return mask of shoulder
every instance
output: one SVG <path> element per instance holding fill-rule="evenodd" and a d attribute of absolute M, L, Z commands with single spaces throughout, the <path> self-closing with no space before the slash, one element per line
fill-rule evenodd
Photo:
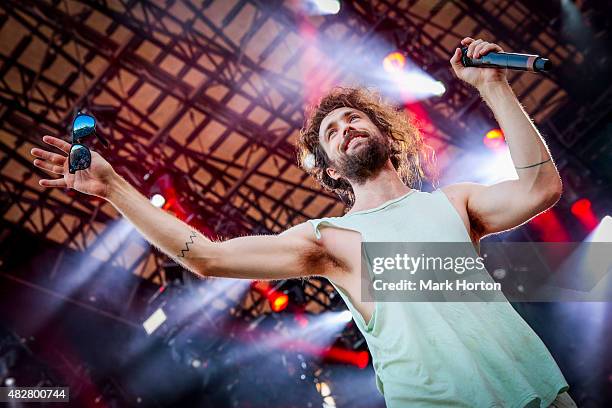
<path fill-rule="evenodd" d="M 313 233 L 313 225 L 309 220 L 300 224 L 293 226 L 277 235 L 280 237 L 301 237 L 306 239 L 309 238 L 314 238 Z"/>

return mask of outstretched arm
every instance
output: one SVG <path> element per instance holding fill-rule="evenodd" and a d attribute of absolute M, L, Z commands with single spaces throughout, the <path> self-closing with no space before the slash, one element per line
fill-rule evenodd
<path fill-rule="evenodd" d="M 282 279 L 323 273 L 322 269 L 312 264 L 314 254 L 323 253 L 323 248 L 316 242 L 310 225 L 302 224 L 292 228 L 280 235 L 248 236 L 236 238 L 220 242 L 214 242 L 187 224 L 168 213 L 154 206 L 132 186 L 119 175 L 112 180 L 108 201 L 141 232 L 147 240 L 180 264 L 199 275 L 236 278 L 265 279 Z"/>
<path fill-rule="evenodd" d="M 146 240 L 186 268 L 199 275 L 206 276 L 259 279 L 280 279 L 326 273 L 328 263 L 321 261 L 329 258 L 321 245 L 315 240 L 311 225 L 301 224 L 275 236 L 258 236 L 242 237 L 222 242 L 213 242 L 192 227 L 168 213 L 152 205 L 150 201 L 113 170 L 109 163 L 96 152 L 92 152 L 92 163 L 90 169 L 78 171 L 73 175 L 68 172 L 66 155 L 36 148 L 31 151 L 36 158 L 33 164 L 45 170 L 62 176 L 62 178 L 40 180 L 41 186 L 70 188 L 106 199 L 127 219 L 136 227 Z M 67 154 L 71 145 L 63 140 L 46 135 L 42 140 Z"/>
<path fill-rule="evenodd" d="M 488 68 L 465 68 L 460 63 L 460 51 L 457 49 L 450 62 L 458 77 L 476 87 L 487 104 L 493 112 L 504 134 L 512 160 L 517 170 L 518 180 L 508 180 L 489 186 L 472 183 L 462 183 L 447 187 L 445 191 L 464 199 L 474 234 L 479 237 L 518 226 L 556 203 L 560 197 L 562 188 L 560 177 L 545 143 L 538 131 L 523 109 L 507 81 L 504 70 Z M 498 52 L 503 50 L 498 45 L 466 37 L 461 43 L 468 46 L 468 56 L 476 58 L 493 51 Z"/>

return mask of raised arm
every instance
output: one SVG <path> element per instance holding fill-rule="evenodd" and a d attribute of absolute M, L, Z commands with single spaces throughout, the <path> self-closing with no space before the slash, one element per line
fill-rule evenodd
<path fill-rule="evenodd" d="M 446 192 L 464 201 L 469 216 L 473 234 L 479 237 L 518 226 L 556 203 L 560 197 L 562 189 L 560 177 L 547 147 L 538 131 L 523 109 L 507 81 L 504 70 L 488 68 L 464 68 L 460 62 L 460 51 L 457 49 L 450 62 L 458 77 L 476 87 L 487 104 L 493 112 L 504 134 L 512 160 L 517 170 L 518 180 L 509 180 L 488 186 L 472 183 L 462 183 L 444 188 Z M 468 56 L 476 58 L 493 51 L 498 52 L 503 50 L 498 45 L 466 37 L 461 43 L 468 46 Z"/>
<path fill-rule="evenodd" d="M 186 268 L 201 276 L 209 276 L 256 279 L 279 279 L 312 275 L 324 275 L 333 263 L 321 244 L 316 241 L 312 227 L 307 224 L 302 224 L 285 231 L 282 235 L 241 237 L 222 242 L 213 242 L 187 224 L 168 213 L 152 205 L 150 201 L 114 171 L 108 162 L 95 152 L 92 152 L 92 163 L 89 169 L 69 174 L 66 155 L 36 148 L 31 151 L 36 158 L 33 163 L 38 167 L 63 177 L 55 179 L 41 179 L 39 183 L 46 187 L 70 188 L 106 199 L 127 219 L 136 227 L 146 240 Z M 71 145 L 63 140 L 49 136 L 44 136 L 43 141 L 57 148 L 64 153 L 68 153 Z"/>

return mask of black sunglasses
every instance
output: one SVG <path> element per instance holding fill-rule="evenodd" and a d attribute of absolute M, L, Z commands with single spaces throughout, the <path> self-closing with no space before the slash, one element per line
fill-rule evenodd
<path fill-rule="evenodd" d="M 88 147 L 81 143 L 82 140 L 94 134 L 106 148 L 109 146 L 108 141 L 96 132 L 95 128 L 96 124 L 95 118 L 90 115 L 78 112 L 73 122 L 72 129 L 72 145 L 69 154 L 69 172 L 74 175 L 77 170 L 84 170 L 90 167 L 91 163 L 91 153 Z"/>

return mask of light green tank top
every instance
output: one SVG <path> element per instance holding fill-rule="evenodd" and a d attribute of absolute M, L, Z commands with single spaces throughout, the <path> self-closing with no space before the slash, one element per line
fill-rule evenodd
<path fill-rule="evenodd" d="M 384 396 L 388 408 L 409 407 L 497 407 L 520 408 L 548 407 L 559 393 L 566 391 L 569 387 L 553 358 L 541 340 L 508 302 L 377 302 L 371 320 L 367 323 L 354 306 L 348 293 L 336 283 L 332 282 L 346 303 L 358 327 L 366 339 L 373 361 L 378 389 Z M 372 209 L 353 213 L 342 217 L 333 217 L 311 220 L 318 239 L 322 227 L 336 227 L 359 231 L 366 242 L 471 242 L 470 238 L 458 213 L 441 190 L 429 193 L 413 190 L 409 193 Z"/>

